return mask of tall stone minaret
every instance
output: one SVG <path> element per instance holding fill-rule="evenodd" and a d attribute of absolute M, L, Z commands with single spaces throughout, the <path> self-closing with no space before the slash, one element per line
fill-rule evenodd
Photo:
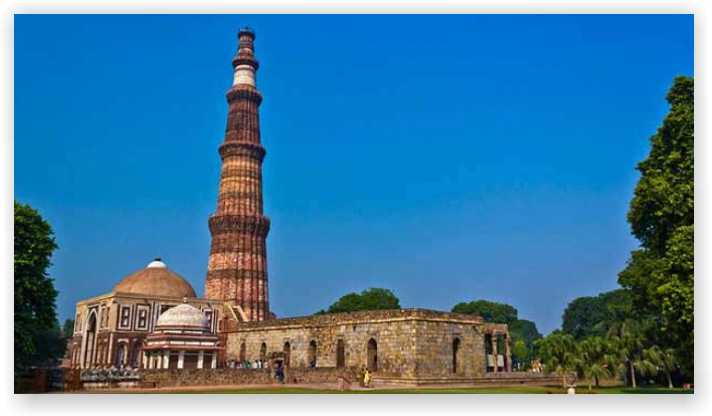
<path fill-rule="evenodd" d="M 260 143 L 260 134 L 258 108 L 263 98 L 256 88 L 256 72 L 259 66 L 254 54 L 254 32 L 247 27 L 239 31 L 239 49 L 232 61 L 234 72 L 233 84 L 227 93 L 229 108 L 224 142 L 219 149 L 222 164 L 216 212 L 209 219 L 209 228 L 212 237 L 205 291 L 206 298 L 222 300 L 236 308 L 239 317 L 253 321 L 270 319 L 269 307 L 266 251 L 266 239 L 270 226 L 270 221 L 263 213 L 262 182 L 262 162 L 266 152 Z"/>

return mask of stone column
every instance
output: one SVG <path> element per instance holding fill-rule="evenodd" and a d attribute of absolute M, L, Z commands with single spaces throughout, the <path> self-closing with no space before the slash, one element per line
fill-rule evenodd
<path fill-rule="evenodd" d="M 148 361 L 147 356 L 148 358 L 147 352 L 144 351 L 142 355 L 142 368 L 147 368 Z"/>
<path fill-rule="evenodd" d="M 213 351 L 212 357 L 211 368 L 214 369 L 216 368 L 217 360 L 217 351 Z"/>
<path fill-rule="evenodd" d="M 163 364 L 161 368 L 166 369 L 170 368 L 169 367 L 170 351 L 171 350 L 165 350 L 163 353 Z"/>
<path fill-rule="evenodd" d="M 185 351 L 181 350 L 179 353 L 178 361 L 177 366 L 178 369 L 183 369 Z"/>
<path fill-rule="evenodd" d="M 492 354 L 494 359 L 493 372 L 496 373 L 498 372 L 498 358 L 497 341 L 497 337 L 496 333 L 492 333 L 491 336 L 491 344 Z"/>
<path fill-rule="evenodd" d="M 504 356 L 505 372 L 511 372 L 511 353 L 510 338 L 508 334 L 504 336 L 505 347 Z"/>
<path fill-rule="evenodd" d="M 197 367 L 198 369 L 202 369 L 203 368 L 204 352 L 202 349 L 198 354 L 198 358 Z"/>

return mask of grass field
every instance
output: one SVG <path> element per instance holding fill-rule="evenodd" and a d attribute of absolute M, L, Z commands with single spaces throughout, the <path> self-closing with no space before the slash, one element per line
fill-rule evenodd
<path fill-rule="evenodd" d="M 512 386 L 510 387 L 469 387 L 447 388 L 393 388 L 341 391 L 331 389 L 300 387 L 267 387 L 245 388 L 220 388 L 161 390 L 144 391 L 139 393 L 178 394 L 188 393 L 193 394 L 565 394 L 563 388 L 555 387 L 525 386 Z M 611 387 L 594 388 L 589 392 L 588 387 L 577 388 L 577 394 L 692 394 L 694 390 L 672 389 L 661 387 L 643 387 L 639 388 Z"/>

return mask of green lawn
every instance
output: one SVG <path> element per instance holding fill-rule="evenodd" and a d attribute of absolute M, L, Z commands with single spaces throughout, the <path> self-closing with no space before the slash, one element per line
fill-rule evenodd
<path fill-rule="evenodd" d="M 473 387 L 443 388 L 415 388 L 379 389 L 344 391 L 303 387 L 274 387 L 252 388 L 207 388 L 199 390 L 177 390 L 146 391 L 146 393 L 162 393 L 221 394 L 564 394 L 564 389 L 556 387 L 521 386 L 512 386 L 508 387 Z M 640 388 L 610 387 L 594 388 L 589 392 L 587 387 L 577 388 L 577 394 L 690 394 L 694 391 L 676 388 L 671 390 L 663 387 L 644 387 Z"/>

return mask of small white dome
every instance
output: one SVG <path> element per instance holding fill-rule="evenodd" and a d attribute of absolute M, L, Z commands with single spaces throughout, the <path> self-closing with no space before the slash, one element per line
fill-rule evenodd
<path fill-rule="evenodd" d="M 210 324 L 201 310 L 186 303 L 184 303 L 169 309 L 161 314 L 158 319 L 156 325 L 157 328 L 194 328 L 206 330 L 210 331 Z"/>
<path fill-rule="evenodd" d="M 166 264 L 163 262 L 162 262 L 161 258 L 156 258 L 145 267 L 148 268 L 167 268 Z"/>

